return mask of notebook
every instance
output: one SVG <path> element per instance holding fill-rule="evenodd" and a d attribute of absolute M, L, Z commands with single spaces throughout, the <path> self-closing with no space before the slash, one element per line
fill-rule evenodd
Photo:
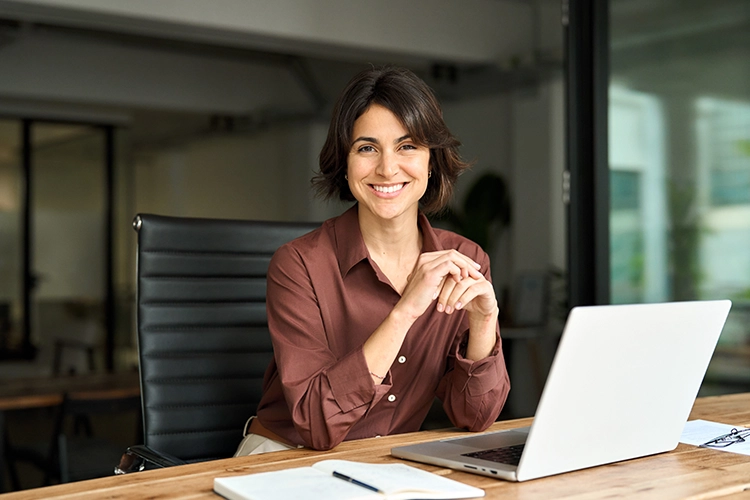
<path fill-rule="evenodd" d="M 214 479 L 214 492 L 230 500 L 296 500 L 307 499 L 346 500 L 389 500 L 420 499 L 459 499 L 484 497 L 484 490 L 401 463 L 375 464 L 342 460 L 322 460 L 309 467 L 301 467 L 230 477 L 219 477 Z"/>
<path fill-rule="evenodd" d="M 576 307 L 570 312 L 531 426 L 393 448 L 390 453 L 397 457 L 513 481 L 522 481 L 668 451 L 676 447 L 731 307 L 729 300 Z M 513 447 L 517 453 L 516 464 L 499 463 L 495 457 L 504 447 Z"/>

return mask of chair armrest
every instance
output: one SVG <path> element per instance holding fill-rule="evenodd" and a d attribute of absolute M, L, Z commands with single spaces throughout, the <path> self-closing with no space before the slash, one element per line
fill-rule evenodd
<path fill-rule="evenodd" d="M 114 469 L 115 474 L 124 474 L 141 471 L 149 464 L 159 468 L 169 467 L 179 465 L 185 465 L 187 462 L 164 452 L 159 452 L 144 445 L 136 445 L 127 448 L 126 452 L 122 456 L 120 462 Z"/>

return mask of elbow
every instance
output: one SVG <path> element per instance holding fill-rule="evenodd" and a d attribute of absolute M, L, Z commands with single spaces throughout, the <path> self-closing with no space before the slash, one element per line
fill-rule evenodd
<path fill-rule="evenodd" d="M 310 429 L 310 428 L 303 430 L 298 427 L 298 431 L 306 447 L 310 448 L 317 451 L 328 451 L 339 445 L 344 440 L 345 435 L 340 436 L 331 434 L 325 429 Z"/>
<path fill-rule="evenodd" d="M 323 439 L 318 439 L 312 438 L 308 444 L 309 447 L 317 451 L 327 451 L 331 450 L 340 444 L 343 440 L 343 438 L 339 439 L 332 439 L 328 437 L 324 437 Z"/>
<path fill-rule="evenodd" d="M 338 444 L 336 443 L 316 443 L 312 445 L 311 444 L 310 448 L 317 451 L 328 451 L 333 449 Z"/>

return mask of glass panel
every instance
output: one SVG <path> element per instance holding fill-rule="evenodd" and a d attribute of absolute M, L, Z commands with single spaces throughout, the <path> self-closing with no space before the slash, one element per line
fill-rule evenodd
<path fill-rule="evenodd" d="M 0 120 L 0 355 L 4 356 L 20 347 L 22 340 L 22 272 L 22 256 L 23 246 L 21 226 L 22 218 L 22 188 L 20 155 L 21 133 L 20 121 Z"/>
<path fill-rule="evenodd" d="M 40 349 L 40 356 L 51 356 L 56 345 L 62 344 L 60 371 L 84 372 L 90 370 L 86 349 L 93 346 L 99 354 L 104 341 L 105 255 L 105 136 L 101 129 L 81 125 L 34 124 L 32 131 L 32 238 L 33 244 L 32 262 L 35 283 L 32 302 L 32 340 Z"/>
<path fill-rule="evenodd" d="M 731 298 L 734 305 L 702 389 L 703 394 L 750 389 L 750 2 L 739 0 L 716 2 L 692 2 L 611 0 L 609 139 L 611 186 L 610 223 L 610 269 L 611 297 L 613 303 L 722 298 Z"/>
<path fill-rule="evenodd" d="M 133 227 L 132 222 L 137 211 L 135 207 L 135 172 L 127 160 L 129 153 L 132 149 L 129 128 L 115 129 L 114 196 L 113 258 L 114 264 L 113 274 L 114 286 L 115 314 L 114 328 L 115 346 L 114 358 L 115 370 L 120 371 L 131 370 L 138 365 L 135 314 L 135 302 L 136 298 L 135 281 L 137 234 Z"/>

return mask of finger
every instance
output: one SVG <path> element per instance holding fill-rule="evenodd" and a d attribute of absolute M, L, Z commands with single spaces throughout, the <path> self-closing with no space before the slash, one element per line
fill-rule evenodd
<path fill-rule="evenodd" d="M 433 252 L 421 255 L 416 265 L 410 281 L 416 279 L 420 281 L 424 280 L 437 286 L 440 281 L 448 275 L 451 275 L 453 281 L 457 283 L 464 279 L 471 277 L 478 279 L 483 279 L 484 277 L 476 268 L 475 262 L 462 254 L 454 250 L 439 252 Z"/>
<path fill-rule="evenodd" d="M 440 283 L 436 288 L 433 296 L 433 300 L 437 299 L 439 296 L 442 288 L 445 281 L 445 278 L 442 279 Z"/>
<path fill-rule="evenodd" d="M 456 310 L 460 310 L 465 305 L 473 299 L 473 295 L 467 293 L 477 281 L 471 278 L 467 278 L 453 287 L 445 301 L 445 312 L 450 314 Z"/>
<path fill-rule="evenodd" d="M 446 279 L 443 284 L 439 293 L 437 308 L 438 312 L 446 312 L 450 314 L 453 310 L 451 306 L 450 312 L 447 308 L 446 305 L 454 289 L 458 286 L 458 282 L 451 279 Z"/>
<path fill-rule="evenodd" d="M 455 310 L 461 310 L 472 303 L 472 302 L 478 295 L 477 286 L 473 285 L 464 289 L 462 294 L 451 298 L 456 300 L 452 303 Z"/>
<path fill-rule="evenodd" d="M 419 259 L 418 264 L 427 264 L 446 258 L 452 261 L 461 267 L 466 269 L 469 273 L 479 275 L 480 274 L 481 265 L 457 250 L 453 249 L 449 250 L 433 252 L 428 252 L 421 254 Z"/>
<path fill-rule="evenodd" d="M 463 277 L 471 277 L 478 278 L 484 275 L 480 272 L 481 265 L 462 253 L 452 249 L 449 254 L 451 259 L 461 268 Z"/>
<path fill-rule="evenodd" d="M 435 277 L 439 276 L 441 280 L 450 275 L 455 282 L 460 282 L 462 278 L 462 269 L 458 264 L 458 263 L 450 259 L 441 259 L 432 263 L 430 269 L 427 270 L 428 273 L 434 273 Z"/>
<path fill-rule="evenodd" d="M 486 282 L 477 281 L 470 286 L 466 288 L 462 294 L 456 298 L 456 302 L 453 306 L 457 310 L 467 310 L 483 314 L 488 314 L 496 308 L 497 304 L 496 298 L 494 294 L 494 289 Z"/>

